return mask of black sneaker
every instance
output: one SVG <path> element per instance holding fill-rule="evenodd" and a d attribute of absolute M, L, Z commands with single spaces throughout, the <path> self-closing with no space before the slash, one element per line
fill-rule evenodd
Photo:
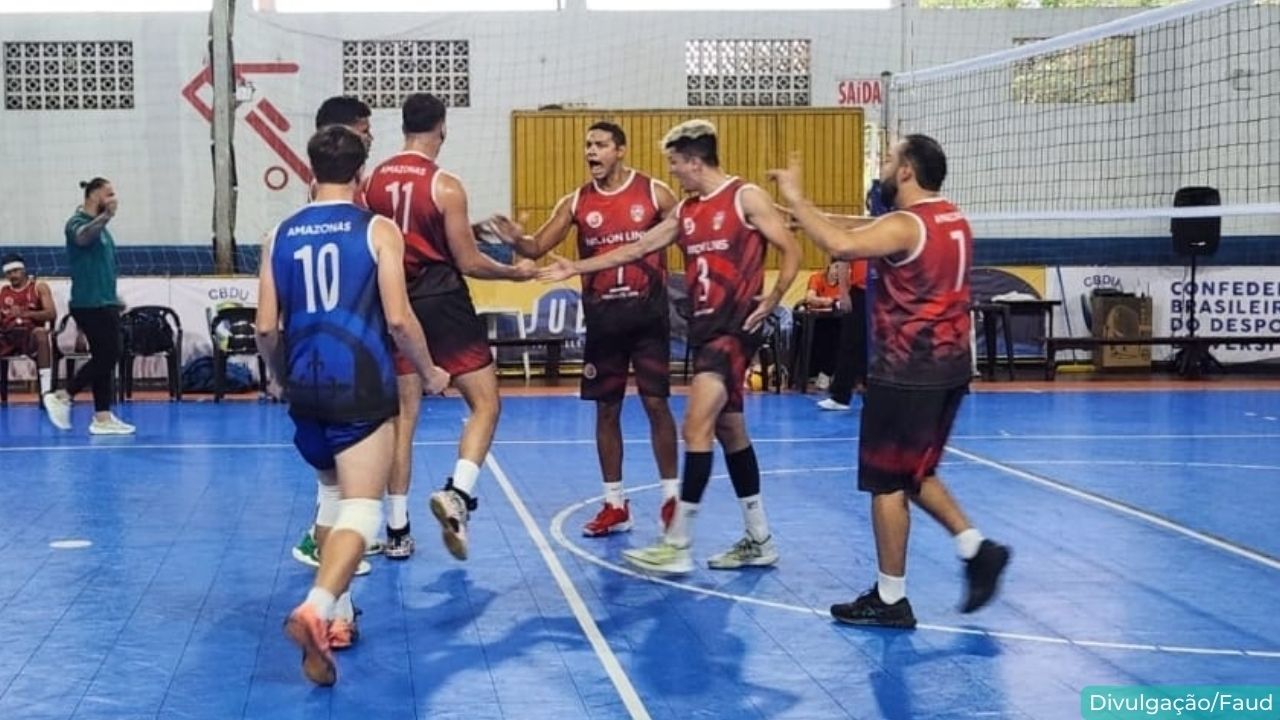
<path fill-rule="evenodd" d="M 383 549 L 383 554 L 389 559 L 401 560 L 408 559 L 414 552 L 414 541 L 410 531 L 410 525 L 406 524 L 404 528 L 397 530 L 387 527 L 386 540 Z"/>
<path fill-rule="evenodd" d="M 850 603 L 836 604 L 831 606 L 830 613 L 839 622 L 853 625 L 913 629 L 917 622 L 910 604 L 905 597 L 890 605 L 884 602 L 879 596 L 877 586 L 873 585 L 871 589 Z"/>
<path fill-rule="evenodd" d="M 980 545 L 979 551 L 973 558 L 966 561 L 965 574 L 967 582 L 967 592 L 959 610 L 963 613 L 971 613 L 985 606 L 994 596 L 998 589 L 999 580 L 1011 557 L 1011 552 L 1009 548 L 989 540 L 984 539 Z"/>

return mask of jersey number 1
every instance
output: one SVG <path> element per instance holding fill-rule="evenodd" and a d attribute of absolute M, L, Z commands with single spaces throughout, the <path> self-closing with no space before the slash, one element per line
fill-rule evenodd
<path fill-rule="evenodd" d="M 959 256 L 955 286 L 953 291 L 958 292 L 963 288 L 967 272 L 966 241 L 966 237 L 964 232 L 959 230 L 955 230 L 950 232 L 950 238 L 956 242 L 957 251 Z"/>
<path fill-rule="evenodd" d="M 308 314 L 316 312 L 316 297 L 317 293 L 324 311 L 332 311 L 337 305 L 339 297 L 339 279 L 338 246 L 333 243 L 328 243 L 320 247 L 317 257 L 313 258 L 314 247 L 306 244 L 296 250 L 293 257 L 302 263 L 307 309 Z"/>

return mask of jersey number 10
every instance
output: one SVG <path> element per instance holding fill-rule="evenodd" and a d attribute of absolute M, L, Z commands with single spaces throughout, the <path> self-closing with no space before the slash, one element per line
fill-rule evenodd
<path fill-rule="evenodd" d="M 337 245 L 333 243 L 327 243 L 320 247 L 317 253 L 312 245 L 304 245 L 296 250 L 293 257 L 302 263 L 303 280 L 306 296 L 307 313 L 314 313 L 317 309 L 317 295 L 324 311 L 331 311 L 337 306 L 339 298 L 339 253 Z"/>

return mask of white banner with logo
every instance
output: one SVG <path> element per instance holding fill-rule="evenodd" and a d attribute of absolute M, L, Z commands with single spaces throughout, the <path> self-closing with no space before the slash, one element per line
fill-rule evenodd
<path fill-rule="evenodd" d="M 1211 267 L 1197 269 L 1195 309 L 1196 335 L 1241 338 L 1241 343 L 1214 347 L 1213 354 L 1223 363 L 1239 363 L 1280 358 L 1280 347 L 1246 342 L 1249 336 L 1280 336 L 1280 267 Z M 1115 290 L 1153 298 L 1152 335 L 1157 336 L 1186 336 L 1189 331 L 1191 304 L 1191 279 L 1188 267 L 1065 267 L 1049 268 L 1046 274 L 1047 296 L 1065 301 L 1055 317 L 1055 333 L 1085 338 L 1092 335 L 1089 300 L 1094 290 Z M 1174 348 L 1156 346 L 1152 350 L 1152 360 L 1167 360 L 1175 352 Z"/>

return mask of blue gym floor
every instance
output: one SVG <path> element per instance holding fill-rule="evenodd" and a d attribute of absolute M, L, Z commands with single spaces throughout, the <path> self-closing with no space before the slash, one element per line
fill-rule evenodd
<path fill-rule="evenodd" d="M 922 626 L 912 633 L 858 629 L 834 625 L 825 609 L 868 588 L 876 572 L 866 498 L 855 490 L 857 413 L 819 413 L 812 397 L 751 395 L 746 412 L 764 474 L 764 496 L 783 559 L 777 569 L 736 573 L 697 572 L 679 582 L 651 582 L 619 566 L 619 550 L 656 537 L 656 477 L 641 408 L 629 398 L 624 423 L 627 479 L 638 524 L 630 535 L 586 540 L 578 531 L 599 502 L 592 406 L 571 397 L 508 397 L 491 460 L 482 476 L 469 562 L 455 562 L 442 550 L 424 498 L 450 472 L 464 405 L 456 398 L 429 401 L 420 426 L 411 513 L 419 552 L 400 565 L 375 557 L 373 574 L 355 581 L 356 604 L 364 610 L 358 647 L 339 655 L 339 685 L 321 690 L 306 682 L 280 623 L 309 587 L 312 572 L 290 559 L 290 549 L 312 517 L 313 477 L 290 446 L 291 427 L 282 407 L 255 403 L 132 403 L 118 413 L 140 427 L 135 438 L 89 439 L 87 401 L 76 408 L 77 431 L 58 434 L 32 405 L 0 409 L 0 719 L 62 718 L 356 718 L 360 720 L 532 718 L 1079 718 L 1079 690 L 1086 685 L 1273 683 L 1280 674 L 1280 420 L 1280 392 L 1171 392 L 977 393 L 963 407 L 942 472 L 979 527 L 1016 551 L 1002 594 L 978 615 L 958 615 L 961 582 L 950 539 L 918 511 L 910 550 L 909 593 Z M 740 515 L 720 460 L 699 521 L 695 549 L 700 560 L 738 539 Z M 91 540 L 89 548 L 53 549 L 59 540 Z"/>

